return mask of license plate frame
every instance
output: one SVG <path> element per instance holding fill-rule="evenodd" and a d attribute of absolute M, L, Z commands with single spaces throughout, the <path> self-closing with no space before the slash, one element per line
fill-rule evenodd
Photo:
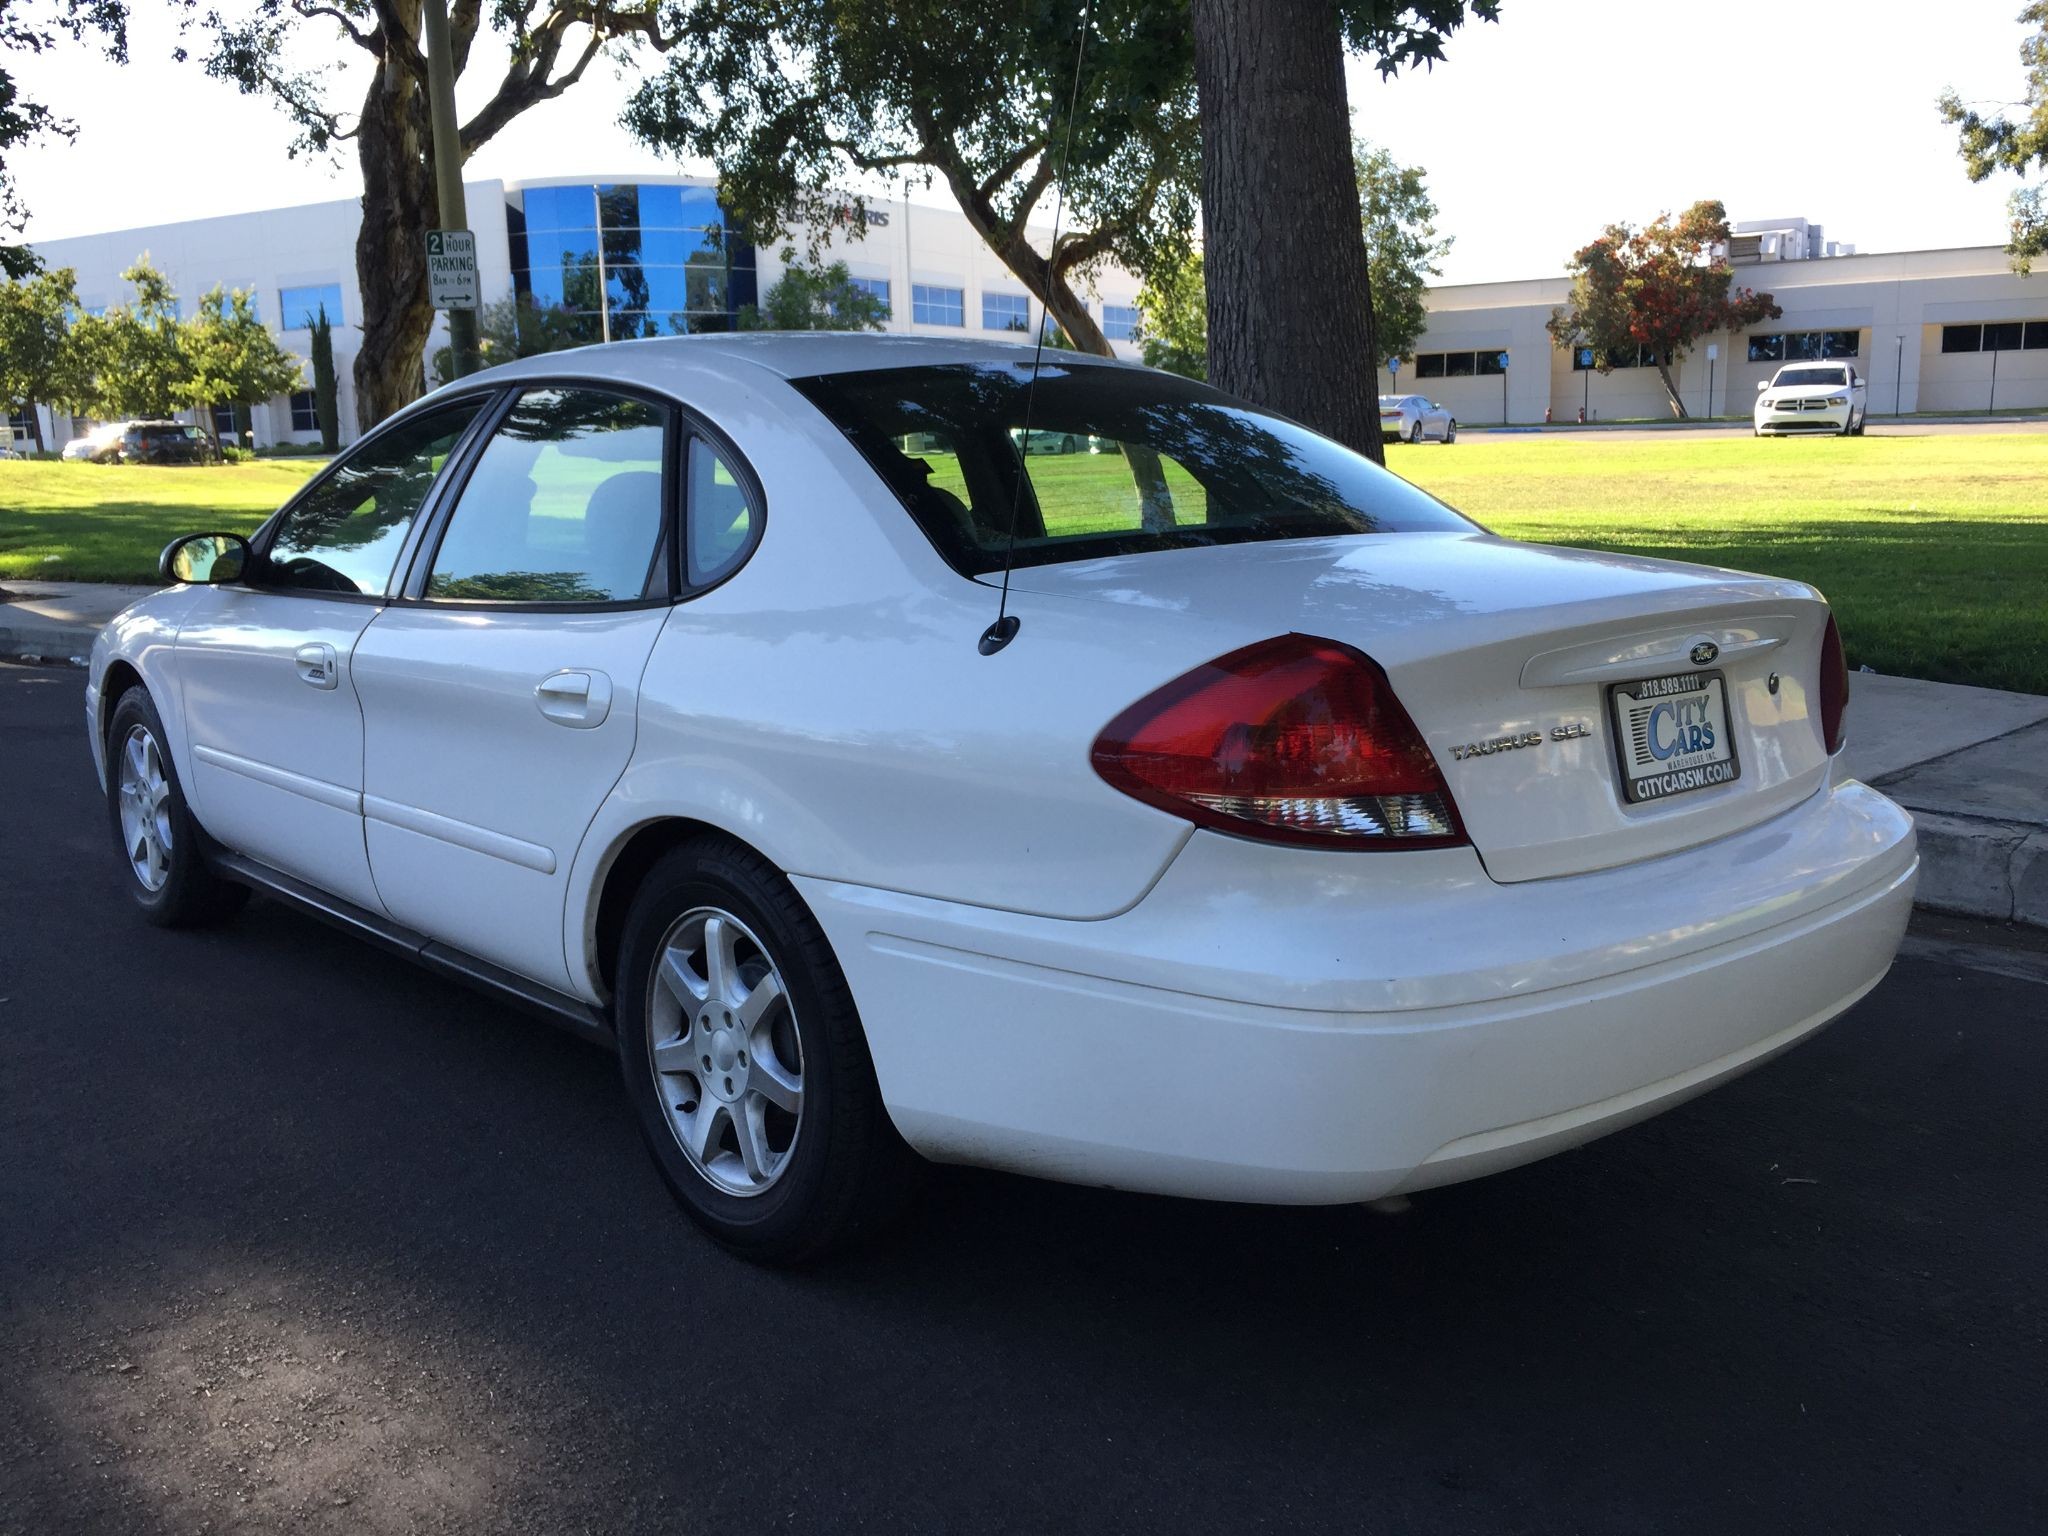
<path fill-rule="evenodd" d="M 1741 778 L 1741 764 L 1731 723 L 1726 678 L 1717 670 L 1658 675 L 1609 685 L 1606 691 L 1607 719 L 1613 735 L 1617 773 L 1624 800 L 1629 806 L 1659 804 L 1699 791 L 1735 783 Z M 1696 754 L 1685 754 L 1691 761 L 1687 766 L 1640 773 L 1631 748 L 1632 723 L 1628 711 L 1631 706 L 1643 705 L 1652 711 L 1661 703 L 1702 698 L 1718 708 L 1717 720 L 1709 710 L 1702 723 L 1716 726 L 1716 743 L 1725 744 L 1726 757 L 1701 761 Z M 1677 776 L 1694 780 L 1671 787 L 1656 787 Z M 1655 729 L 1654 720 L 1646 728 Z"/>

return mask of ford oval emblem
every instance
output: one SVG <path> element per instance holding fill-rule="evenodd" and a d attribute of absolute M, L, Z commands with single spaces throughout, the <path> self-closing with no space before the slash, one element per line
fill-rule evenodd
<path fill-rule="evenodd" d="M 1711 641 L 1701 641 L 1692 647 L 1690 653 L 1691 662 L 1696 666 L 1705 666 L 1713 662 L 1719 655 L 1719 647 Z"/>

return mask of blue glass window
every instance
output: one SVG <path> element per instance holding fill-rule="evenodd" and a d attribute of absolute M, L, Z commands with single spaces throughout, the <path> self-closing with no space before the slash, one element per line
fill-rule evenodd
<path fill-rule="evenodd" d="M 1004 331 L 1027 332 L 1029 328 L 1029 300 L 1023 295 L 985 292 L 982 296 L 982 325 L 984 329 Z"/>
<path fill-rule="evenodd" d="M 592 230 L 595 226 L 596 204 L 595 189 L 590 185 L 527 188 L 521 195 L 528 233 L 566 230 Z"/>
<path fill-rule="evenodd" d="M 638 188 L 639 225 L 644 229 L 686 230 L 691 229 L 718 229 L 724 226 L 724 215 L 718 203 L 715 189 L 704 187 L 646 185 Z"/>
<path fill-rule="evenodd" d="M 890 280 L 882 278 L 853 277 L 848 280 L 851 287 L 881 300 L 885 307 L 892 305 Z"/>
<path fill-rule="evenodd" d="M 281 288 L 280 293 L 280 323 L 286 329 L 310 328 L 323 305 L 330 325 L 340 327 L 344 322 L 341 285 L 336 283 Z"/>
<path fill-rule="evenodd" d="M 918 323 L 959 327 L 964 326 L 964 289 L 923 284 L 913 284 L 913 320 Z"/>
<path fill-rule="evenodd" d="M 1102 329 L 1106 339 L 1129 341 L 1135 335 L 1139 322 L 1139 310 L 1134 306 L 1104 304 Z"/>

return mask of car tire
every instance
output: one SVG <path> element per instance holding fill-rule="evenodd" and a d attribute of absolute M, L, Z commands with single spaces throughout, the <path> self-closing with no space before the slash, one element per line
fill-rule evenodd
<path fill-rule="evenodd" d="M 187 806 L 159 716 L 145 688 L 136 685 L 120 695 L 110 716 L 106 740 L 106 796 L 113 839 L 127 875 L 128 889 L 147 921 L 163 927 L 190 927 L 218 921 L 238 910 L 248 899 L 247 888 L 219 877 L 206 862 L 197 825 Z"/>
<path fill-rule="evenodd" d="M 1454 418 L 1447 422 L 1443 443 L 1447 446 L 1455 442 L 1457 430 L 1457 424 Z"/>
<path fill-rule="evenodd" d="M 1410 444 L 1419 445 L 1423 439 L 1423 427 L 1419 418 L 1411 427 L 1407 439 Z"/>
<path fill-rule="evenodd" d="M 687 1214 L 723 1246 L 749 1260 L 775 1264 L 807 1263 L 880 1229 L 902 1209 L 922 1167 L 889 1120 L 851 992 L 821 928 L 783 874 L 757 853 L 727 838 L 708 836 L 673 849 L 650 870 L 633 898 L 620 947 L 615 1015 L 622 1079 L 644 1139 L 671 1193 Z"/>

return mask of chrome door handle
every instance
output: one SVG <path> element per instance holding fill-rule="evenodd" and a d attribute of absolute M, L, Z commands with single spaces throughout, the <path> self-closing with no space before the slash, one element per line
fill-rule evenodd
<path fill-rule="evenodd" d="M 612 683 L 604 672 L 564 670 L 542 679 L 535 689 L 539 711 L 552 721 L 571 728 L 588 729 L 601 725 L 608 715 L 612 697 Z"/>
<path fill-rule="evenodd" d="M 300 679 L 316 689 L 333 690 L 338 683 L 338 669 L 335 650 L 332 645 L 321 643 L 310 643 L 298 647 L 295 653 L 295 667 Z"/>

